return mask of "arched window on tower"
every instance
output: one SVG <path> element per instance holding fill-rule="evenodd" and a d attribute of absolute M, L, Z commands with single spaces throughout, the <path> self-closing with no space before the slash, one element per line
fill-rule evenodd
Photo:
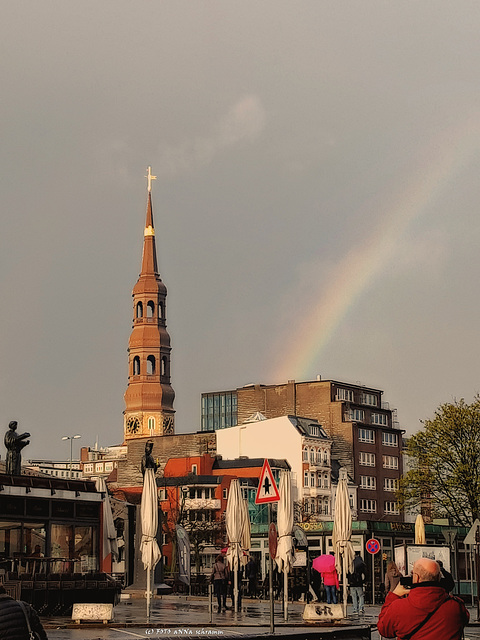
<path fill-rule="evenodd" d="M 155 307 L 154 302 L 150 300 L 147 304 L 147 318 L 153 318 L 154 316 Z"/>
<path fill-rule="evenodd" d="M 168 370 L 168 360 L 166 356 L 163 356 L 161 362 L 161 375 L 163 376 L 167 376 L 169 375 Z"/>
<path fill-rule="evenodd" d="M 159 304 L 159 317 L 160 319 L 164 319 L 164 304 L 165 303 L 161 302 Z"/>
<path fill-rule="evenodd" d="M 135 356 L 133 360 L 133 375 L 136 376 L 140 375 L 140 360 L 139 356 Z"/>
<path fill-rule="evenodd" d="M 148 427 L 150 431 L 153 431 L 155 428 L 155 418 L 153 417 L 149 417 L 148 420 Z"/>
<path fill-rule="evenodd" d="M 142 318 L 143 316 L 143 304 L 140 300 L 136 305 L 136 318 Z"/>
<path fill-rule="evenodd" d="M 155 366 L 156 362 L 155 360 L 155 356 L 151 355 L 150 354 L 147 358 L 147 375 L 151 375 L 155 374 Z"/>

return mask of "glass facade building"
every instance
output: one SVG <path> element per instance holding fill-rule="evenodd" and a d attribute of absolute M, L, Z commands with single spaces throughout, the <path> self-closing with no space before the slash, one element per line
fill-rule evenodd
<path fill-rule="evenodd" d="M 212 431 L 237 425 L 237 395 L 236 391 L 228 391 L 219 393 L 203 393 L 201 399 L 201 431 Z"/>

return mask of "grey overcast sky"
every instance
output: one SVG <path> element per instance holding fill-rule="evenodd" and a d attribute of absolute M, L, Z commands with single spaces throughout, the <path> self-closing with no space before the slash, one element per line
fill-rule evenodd
<path fill-rule="evenodd" d="M 256 383 L 332 378 L 383 389 L 403 428 L 412 433 L 442 403 L 464 396 L 469 402 L 480 389 L 479 211 L 480 193 L 480 9 L 477 1 L 276 0 L 242 1 L 2 0 L 0 29 L 1 205 L 0 426 L 16 418 L 20 429 L 33 432 L 27 457 L 66 457 L 70 451 L 61 436 L 80 433 L 84 445 L 121 443 L 123 435 L 123 397 L 127 381 L 127 345 L 131 327 L 131 291 L 140 270 L 146 197 L 146 166 L 159 176 L 152 189 L 160 272 L 168 290 L 167 322 L 173 345 L 172 370 L 178 433 L 200 429 L 200 393 Z"/>

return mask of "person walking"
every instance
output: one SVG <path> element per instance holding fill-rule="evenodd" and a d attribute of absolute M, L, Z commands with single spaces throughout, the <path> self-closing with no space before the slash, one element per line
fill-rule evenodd
<path fill-rule="evenodd" d="M 400 581 L 400 578 L 403 577 L 396 564 L 394 561 L 390 561 L 387 565 L 387 568 L 384 581 L 385 587 L 385 592 L 387 593 L 394 590 Z"/>
<path fill-rule="evenodd" d="M 28 640 L 32 637 L 31 632 L 36 633 L 39 640 L 48 640 L 47 635 L 42 625 L 36 612 L 28 603 L 16 600 L 7 594 L 4 587 L 0 584 L 0 640 Z"/>
<path fill-rule="evenodd" d="M 248 580 L 248 593 L 249 597 L 256 598 L 257 594 L 257 571 L 258 573 L 257 565 L 253 557 L 251 556 L 245 568 L 245 573 Z"/>
<path fill-rule="evenodd" d="M 211 576 L 214 586 L 214 594 L 217 598 L 218 608 L 218 613 L 226 610 L 227 585 L 229 576 L 228 566 L 226 565 L 224 556 L 220 553 L 217 557 L 213 567 Z"/>
<path fill-rule="evenodd" d="M 440 567 L 436 561 L 426 558 L 421 558 L 413 564 L 412 579 L 413 584 L 411 590 L 398 583 L 394 590 L 388 593 L 377 622 L 377 629 L 381 636 L 401 640 L 439 640 L 460 640 L 463 634 L 463 630 L 469 620 L 469 614 L 462 600 L 448 594 L 440 584 Z"/>
<path fill-rule="evenodd" d="M 358 551 L 356 551 L 353 563 L 353 569 L 352 573 L 347 574 L 352 600 L 353 609 L 353 613 L 363 615 L 364 613 L 365 602 L 364 593 L 364 580 L 366 573 L 366 566 Z"/>

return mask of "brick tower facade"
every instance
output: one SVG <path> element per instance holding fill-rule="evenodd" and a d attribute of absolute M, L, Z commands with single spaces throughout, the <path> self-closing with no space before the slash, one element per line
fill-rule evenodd
<path fill-rule="evenodd" d="M 166 301 L 167 291 L 158 271 L 152 206 L 151 181 L 155 178 L 148 167 L 147 207 L 141 272 L 132 293 L 133 299 L 133 328 L 130 336 L 128 350 L 128 386 L 124 396 L 126 405 L 124 413 L 124 435 L 125 441 L 153 436 L 160 436 L 174 433 L 174 410 L 173 405 L 175 394 L 171 384 L 170 372 L 171 354 L 170 338 L 166 326 Z"/>

